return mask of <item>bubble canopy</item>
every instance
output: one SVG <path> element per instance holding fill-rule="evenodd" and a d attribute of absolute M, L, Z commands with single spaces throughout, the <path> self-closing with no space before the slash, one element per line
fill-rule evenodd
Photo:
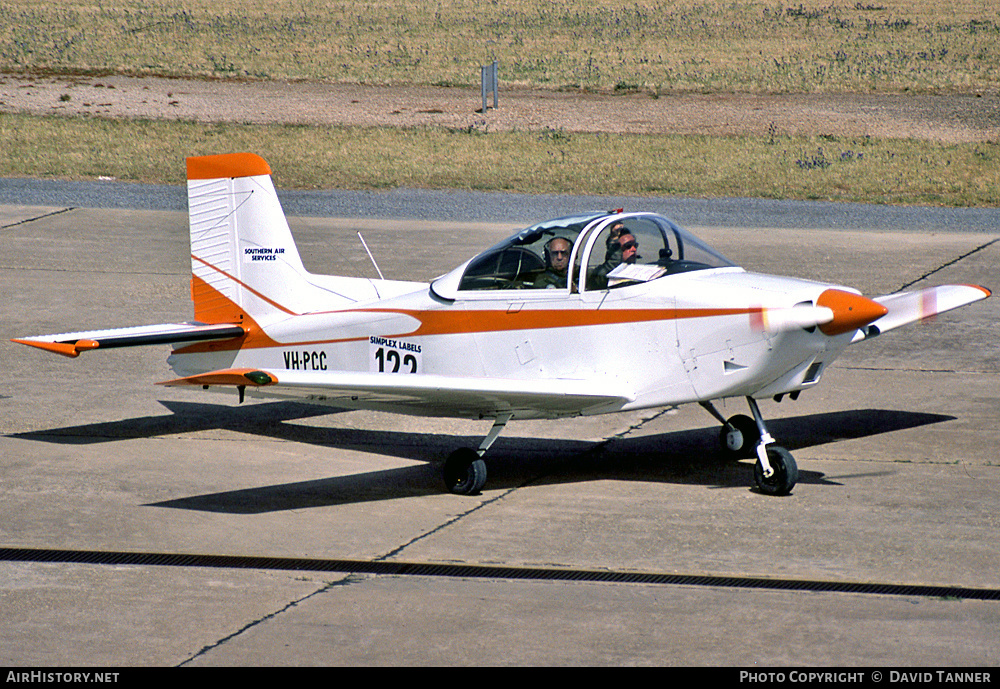
<path fill-rule="evenodd" d="M 666 217 L 651 213 L 618 213 L 594 212 L 548 220 L 528 227 L 483 252 L 432 283 L 432 292 L 443 299 L 484 298 L 498 291 L 523 290 L 526 297 L 533 290 L 553 296 L 552 289 L 572 293 L 622 288 L 686 272 L 737 267 L 735 264 Z"/>

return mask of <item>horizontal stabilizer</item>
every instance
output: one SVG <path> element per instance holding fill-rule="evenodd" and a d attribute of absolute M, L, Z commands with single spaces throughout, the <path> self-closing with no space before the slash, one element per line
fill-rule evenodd
<path fill-rule="evenodd" d="M 943 285 L 910 292 L 902 292 L 874 298 L 874 300 L 888 309 L 888 313 L 858 332 L 853 341 L 867 339 L 910 323 L 932 319 L 936 315 L 992 296 L 990 290 L 976 285 Z"/>
<path fill-rule="evenodd" d="M 76 357 L 83 351 L 95 349 L 107 349 L 123 347 L 230 339 L 242 336 L 246 333 L 241 326 L 230 324 L 219 324 L 209 325 L 193 323 L 175 323 L 47 335 L 12 339 L 13 342 L 28 345 L 70 357 Z"/>
<path fill-rule="evenodd" d="M 428 415 L 454 416 L 455 409 L 461 409 L 464 416 L 491 416 L 498 413 L 523 411 L 532 416 L 565 416 L 619 409 L 634 398 L 622 390 L 614 390 L 604 381 L 558 380 L 509 380 L 431 375 L 400 375 L 358 372 L 312 372 L 281 370 L 277 372 L 245 369 L 226 369 L 163 382 L 164 386 L 201 385 L 245 386 L 249 389 L 268 386 L 267 397 L 282 397 L 346 407 L 377 408 L 383 404 L 391 404 L 398 411 L 401 406 L 410 406 Z"/>

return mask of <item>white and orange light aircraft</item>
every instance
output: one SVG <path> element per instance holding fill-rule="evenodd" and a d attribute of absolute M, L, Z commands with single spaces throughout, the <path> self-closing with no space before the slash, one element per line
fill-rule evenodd
<path fill-rule="evenodd" d="M 991 296 L 988 289 L 970 285 L 947 285 L 868 299 L 849 287 L 746 272 L 666 218 L 650 213 L 601 212 L 552 220 L 529 227 L 428 284 L 311 274 L 304 269 L 274 188 L 267 162 L 251 153 L 188 158 L 187 165 L 194 322 L 27 337 L 14 341 L 73 357 L 87 350 L 164 343 L 175 345 L 168 362 L 179 377 L 162 385 L 199 387 L 273 398 L 294 398 L 318 404 L 420 415 L 492 420 L 492 427 L 478 448 L 458 448 L 444 463 L 444 479 L 451 492 L 476 494 L 486 482 L 485 452 L 512 419 L 557 418 L 699 403 L 721 423 L 722 449 L 738 457 L 756 457 L 755 483 L 764 494 L 789 494 L 798 479 L 795 459 L 767 431 L 756 400 L 798 394 L 818 383 L 827 367 L 847 346 L 903 325 Z M 753 414 L 724 418 L 712 401 L 744 396 Z"/>

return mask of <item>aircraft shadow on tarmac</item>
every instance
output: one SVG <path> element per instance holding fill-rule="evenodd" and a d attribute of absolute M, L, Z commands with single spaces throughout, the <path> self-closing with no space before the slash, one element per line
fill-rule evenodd
<path fill-rule="evenodd" d="M 278 402 L 236 408 L 211 404 L 160 401 L 172 414 L 16 434 L 11 437 L 66 444 L 89 444 L 220 429 L 343 450 L 377 453 L 422 462 L 412 466 L 313 480 L 201 495 L 155 503 L 150 506 L 225 513 L 251 514 L 446 493 L 440 474 L 440 462 L 458 446 L 478 446 L 481 437 L 398 431 L 381 431 L 307 426 L 289 422 L 343 411 L 293 402 Z M 524 486 L 604 480 L 620 480 L 702 485 L 711 488 L 749 488 L 752 484 L 752 461 L 733 461 L 719 450 L 718 425 L 703 428 L 593 442 L 547 438 L 501 436 L 487 456 L 490 489 L 511 489 Z M 770 420 L 768 429 L 790 451 L 954 420 L 952 416 L 891 410 L 867 409 L 815 414 Z M 799 484 L 841 485 L 818 472 L 800 468 Z M 553 431 L 558 432 L 558 422 L 553 422 Z"/>

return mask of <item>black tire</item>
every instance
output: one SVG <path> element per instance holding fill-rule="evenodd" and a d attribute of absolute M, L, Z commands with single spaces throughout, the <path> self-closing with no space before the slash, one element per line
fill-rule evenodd
<path fill-rule="evenodd" d="M 769 495 L 781 496 L 790 494 L 798 479 L 798 471 L 796 462 L 789 451 L 782 447 L 772 445 L 767 448 L 767 456 L 774 473 L 769 477 L 764 477 L 763 466 L 758 458 L 754 470 L 754 478 L 758 489 L 763 493 Z"/>
<path fill-rule="evenodd" d="M 468 448 L 460 448 L 451 454 L 445 462 L 443 475 L 446 486 L 450 492 L 461 495 L 471 495 L 479 493 L 486 481 L 487 475 L 485 463 L 475 450 Z"/>
<path fill-rule="evenodd" d="M 729 456 L 739 459 L 748 458 L 755 456 L 755 450 L 760 438 L 759 428 L 753 419 L 745 415 L 735 415 L 729 419 L 720 432 L 720 442 L 723 452 Z"/>

